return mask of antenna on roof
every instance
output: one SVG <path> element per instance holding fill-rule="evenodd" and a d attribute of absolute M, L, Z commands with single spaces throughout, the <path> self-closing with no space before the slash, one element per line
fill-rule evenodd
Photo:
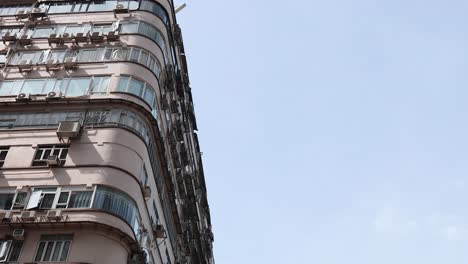
<path fill-rule="evenodd" d="M 175 8 L 175 12 L 176 14 L 187 6 L 186 3 L 184 3 L 180 5 Z"/>

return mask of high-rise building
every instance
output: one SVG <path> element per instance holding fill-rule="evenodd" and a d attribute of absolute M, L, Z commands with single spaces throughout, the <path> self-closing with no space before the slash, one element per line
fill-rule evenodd
<path fill-rule="evenodd" d="M 29 263 L 147 264 L 152 263 L 213 264 L 212 242 L 213 238 L 195 117 L 181 32 L 176 20 L 173 0 L 1 0 L 0 6 L 0 263 Z"/>

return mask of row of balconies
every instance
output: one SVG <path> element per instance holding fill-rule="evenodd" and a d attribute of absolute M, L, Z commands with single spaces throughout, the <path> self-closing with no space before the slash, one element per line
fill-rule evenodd
<path fill-rule="evenodd" d="M 42 8 L 36 7 L 37 8 L 33 8 L 30 10 L 19 10 L 15 15 L 15 19 L 18 21 L 28 20 L 31 21 L 37 21 L 37 19 L 44 19 L 48 17 L 47 11 L 46 10 Z M 115 15 L 120 14 L 124 14 L 129 13 L 129 9 L 125 5 L 119 4 L 117 4 L 113 10 Z"/>
<path fill-rule="evenodd" d="M 66 43 L 72 43 L 78 46 L 81 42 L 86 44 L 90 43 L 94 44 L 106 42 L 115 42 L 119 41 L 120 37 L 119 33 L 116 31 L 111 31 L 106 33 L 98 32 L 92 32 L 84 33 L 82 32 L 74 34 L 65 33 L 61 34 L 50 34 L 47 39 L 49 45 L 55 44 L 58 45 L 62 45 Z M 14 33 L 6 32 L 2 37 L 2 41 L 5 45 L 17 42 L 19 45 L 24 46 L 32 45 L 32 37 L 29 35 L 20 35 L 20 37 L 18 33 Z"/>

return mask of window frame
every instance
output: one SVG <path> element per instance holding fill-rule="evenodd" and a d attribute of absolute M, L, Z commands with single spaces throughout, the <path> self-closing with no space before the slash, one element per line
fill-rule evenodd
<path fill-rule="evenodd" d="M 0 146 L 0 167 L 3 167 L 5 161 L 8 155 L 9 149 L 10 151 L 10 146 Z M 4 157 L 3 158 L 2 160 L 3 153 L 6 153 Z"/>
<path fill-rule="evenodd" d="M 46 167 L 47 165 L 47 158 L 51 156 L 58 156 L 62 166 L 65 164 L 69 149 L 70 149 L 70 145 L 65 145 L 59 144 L 55 145 L 38 145 L 32 161 L 31 166 L 32 167 Z M 40 154 L 40 158 L 37 159 L 36 156 L 37 156 L 39 151 L 42 151 L 42 154 Z M 64 158 L 61 158 L 65 149 L 66 153 Z M 50 150 L 49 155 L 45 157 L 45 153 Z M 57 155 L 54 155 L 54 153 L 57 149 L 59 151 Z"/>
<path fill-rule="evenodd" d="M 73 234 L 55 234 L 53 235 L 41 235 L 36 248 L 34 256 L 34 262 L 66 262 L 69 256 L 73 241 Z M 56 248 L 58 242 L 62 243 L 59 250 L 59 254 L 57 256 L 58 260 L 52 260 L 54 254 L 57 249 Z M 52 243 L 52 249 L 47 259 L 45 259 L 46 255 L 47 249 L 50 243 Z M 65 247 L 66 242 L 69 242 L 66 254 L 63 259 L 62 257 L 63 251 Z M 45 236 L 57 236 L 57 239 L 46 239 Z M 58 240 L 59 236 L 72 236 L 68 239 L 59 239 Z M 43 247 L 41 247 L 41 243 L 45 243 Z M 41 257 L 38 256 L 41 249 Z"/>

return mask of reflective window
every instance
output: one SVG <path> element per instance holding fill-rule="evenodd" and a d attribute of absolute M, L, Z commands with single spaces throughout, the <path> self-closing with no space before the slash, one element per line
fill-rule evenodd
<path fill-rule="evenodd" d="M 14 15 L 19 11 L 24 11 L 32 9 L 30 4 L 26 4 L 24 5 L 0 5 L 0 16 L 10 15 Z"/>
<path fill-rule="evenodd" d="M 99 76 L 95 77 L 92 76 L 88 77 L 75 77 L 62 80 L 58 80 L 54 78 L 46 79 L 22 79 L 16 80 L 0 81 L 0 95 L 15 95 L 22 93 L 38 95 L 43 94 L 47 94 L 52 91 L 61 92 L 65 96 L 81 96 L 91 94 L 105 94 L 108 92 L 110 77 L 106 76 Z"/>
<path fill-rule="evenodd" d="M 120 78 L 119 76 L 119 83 L 118 81 L 117 91 L 130 93 L 142 98 L 153 108 L 155 105 L 154 98 L 155 100 L 155 90 L 148 84 L 140 81 L 132 77 L 125 76 L 121 76 Z"/>
<path fill-rule="evenodd" d="M 169 20 L 167 14 L 165 10 L 160 4 L 150 0 L 143 0 L 141 3 L 140 10 L 145 10 L 150 12 L 154 14 L 158 17 L 166 24 L 170 23 L 169 22 Z"/>
<path fill-rule="evenodd" d="M 115 189 L 107 187 L 102 186 L 98 186 L 96 190 L 95 196 L 92 207 L 96 209 L 99 209 L 113 213 L 121 217 L 127 221 L 132 227 L 137 220 L 137 214 L 138 210 L 136 205 L 134 201 L 125 193 Z"/>

